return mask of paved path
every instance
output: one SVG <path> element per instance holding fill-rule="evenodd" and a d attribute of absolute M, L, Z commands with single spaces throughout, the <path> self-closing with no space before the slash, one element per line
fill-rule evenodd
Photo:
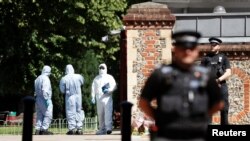
<path fill-rule="evenodd" d="M 110 135 L 95 135 L 91 134 L 77 135 L 34 135 L 33 137 L 33 141 L 121 141 L 121 136 L 119 132 L 115 132 Z M 0 135 L 0 141 L 22 141 L 22 136 L 20 135 Z M 149 141 L 149 137 L 147 136 L 131 136 L 131 141 Z"/>
<path fill-rule="evenodd" d="M 121 136 L 115 135 L 98 135 L 100 136 L 92 135 L 88 135 L 76 136 L 58 135 L 54 135 L 48 136 L 50 135 L 45 135 L 43 136 L 33 136 L 33 141 L 121 141 Z M 2 136 L 0 136 L 0 141 L 22 141 L 22 136 L 18 135 L 14 136 L 4 135 Z M 133 136 L 132 135 L 131 141 L 149 141 L 149 139 L 147 137 Z"/>

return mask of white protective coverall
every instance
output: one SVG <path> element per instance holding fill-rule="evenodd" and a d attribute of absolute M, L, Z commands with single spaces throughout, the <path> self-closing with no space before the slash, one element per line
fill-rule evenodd
<path fill-rule="evenodd" d="M 97 102 L 97 112 L 98 116 L 99 130 L 97 133 L 98 134 L 105 134 L 111 131 L 112 131 L 112 126 L 113 122 L 112 119 L 113 105 L 112 92 L 114 91 L 116 87 L 116 83 L 112 75 L 107 74 L 107 68 L 106 64 L 100 64 L 99 67 L 99 75 L 97 75 L 94 79 L 92 83 L 92 88 L 91 92 L 92 98 L 92 103 L 95 103 L 95 98 Z M 107 85 L 108 83 L 109 87 L 107 87 L 106 93 L 104 93 L 103 88 L 104 85 Z"/>
<path fill-rule="evenodd" d="M 60 81 L 60 85 L 59 85 L 61 93 L 65 94 L 66 112 L 66 116 L 68 123 L 68 127 L 69 131 L 77 130 L 82 130 L 83 123 L 83 119 L 82 102 L 82 96 L 81 87 L 84 83 L 84 79 L 82 75 L 74 73 L 74 69 L 72 65 L 70 64 L 66 66 L 65 74 L 66 74 Z"/>
<path fill-rule="evenodd" d="M 36 78 L 35 83 L 35 87 L 36 105 L 36 111 L 37 115 L 36 120 L 36 124 L 35 129 L 38 130 L 44 131 L 48 129 L 52 119 L 52 114 L 53 108 L 52 99 L 51 101 L 52 93 L 51 83 L 49 77 L 49 76 L 51 73 L 51 67 L 48 66 L 44 66 L 42 71 L 41 75 Z"/>

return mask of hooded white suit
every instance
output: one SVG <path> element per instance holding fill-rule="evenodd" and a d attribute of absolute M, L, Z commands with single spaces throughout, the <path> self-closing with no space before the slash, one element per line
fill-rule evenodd
<path fill-rule="evenodd" d="M 36 120 L 36 124 L 35 129 L 38 131 L 44 131 L 48 129 L 52 119 L 52 114 L 53 108 L 52 99 L 51 101 L 52 93 L 51 83 L 49 77 L 49 76 L 51 72 L 51 68 L 48 66 L 44 66 L 42 71 L 41 75 L 37 77 L 34 83 L 36 100 L 36 111 L 37 115 Z"/>
<path fill-rule="evenodd" d="M 69 65 L 66 66 L 65 76 L 61 78 L 60 85 L 59 85 L 61 93 L 65 94 L 66 111 L 66 115 L 68 123 L 68 127 L 69 131 L 77 130 L 82 130 L 83 122 L 83 117 L 82 104 L 82 98 L 81 87 L 84 83 L 84 78 L 80 74 L 76 74 L 75 75 L 73 66 L 69 64 Z"/>
<path fill-rule="evenodd" d="M 116 87 L 116 83 L 112 75 L 107 74 L 107 66 L 104 64 L 100 64 L 99 67 L 99 75 L 96 76 L 93 81 L 92 86 L 91 94 L 92 96 L 92 102 L 94 103 L 96 98 L 97 104 L 97 112 L 98 116 L 99 130 L 97 133 L 98 134 L 104 134 L 108 133 L 108 134 L 112 132 L 112 120 L 113 104 L 112 93 L 115 89 Z M 104 69 L 100 69 L 101 66 Z"/>

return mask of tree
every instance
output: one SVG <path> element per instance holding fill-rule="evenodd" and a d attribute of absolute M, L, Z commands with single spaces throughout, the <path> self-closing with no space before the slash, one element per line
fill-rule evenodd
<path fill-rule="evenodd" d="M 122 25 L 120 17 L 126 7 L 126 0 L 51 0 L 2 0 L 0 3 L 0 39 L 1 46 L 0 51 L 0 95 L 33 95 L 33 85 L 35 79 L 41 72 L 42 67 L 49 64 L 52 68 L 51 82 L 53 87 L 53 99 L 56 105 L 53 111 L 57 111 L 55 117 L 59 117 L 63 110 L 63 101 L 62 97 L 59 93 L 58 88 L 59 80 L 62 76 L 66 65 L 70 63 L 82 74 L 87 78 L 85 85 L 89 87 L 89 81 L 92 77 L 93 68 L 87 66 L 95 67 L 94 63 L 117 59 L 116 53 L 119 51 L 118 36 L 114 37 L 107 43 L 101 42 L 101 37 L 106 36 L 112 29 L 119 29 Z M 84 95 L 88 98 L 90 92 L 85 90 Z M 88 60 L 89 54 L 94 61 Z M 87 52 L 92 49 L 91 53 Z"/>

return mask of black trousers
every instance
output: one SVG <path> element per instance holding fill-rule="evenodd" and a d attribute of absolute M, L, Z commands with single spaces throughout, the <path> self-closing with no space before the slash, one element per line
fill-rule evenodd
<path fill-rule="evenodd" d="M 228 87 L 226 83 L 222 83 L 220 89 L 221 87 L 221 91 L 223 95 L 224 104 L 225 104 L 224 108 L 220 111 L 221 121 L 221 125 L 226 125 L 230 124 L 228 122 L 228 114 L 229 108 L 228 93 Z"/>

